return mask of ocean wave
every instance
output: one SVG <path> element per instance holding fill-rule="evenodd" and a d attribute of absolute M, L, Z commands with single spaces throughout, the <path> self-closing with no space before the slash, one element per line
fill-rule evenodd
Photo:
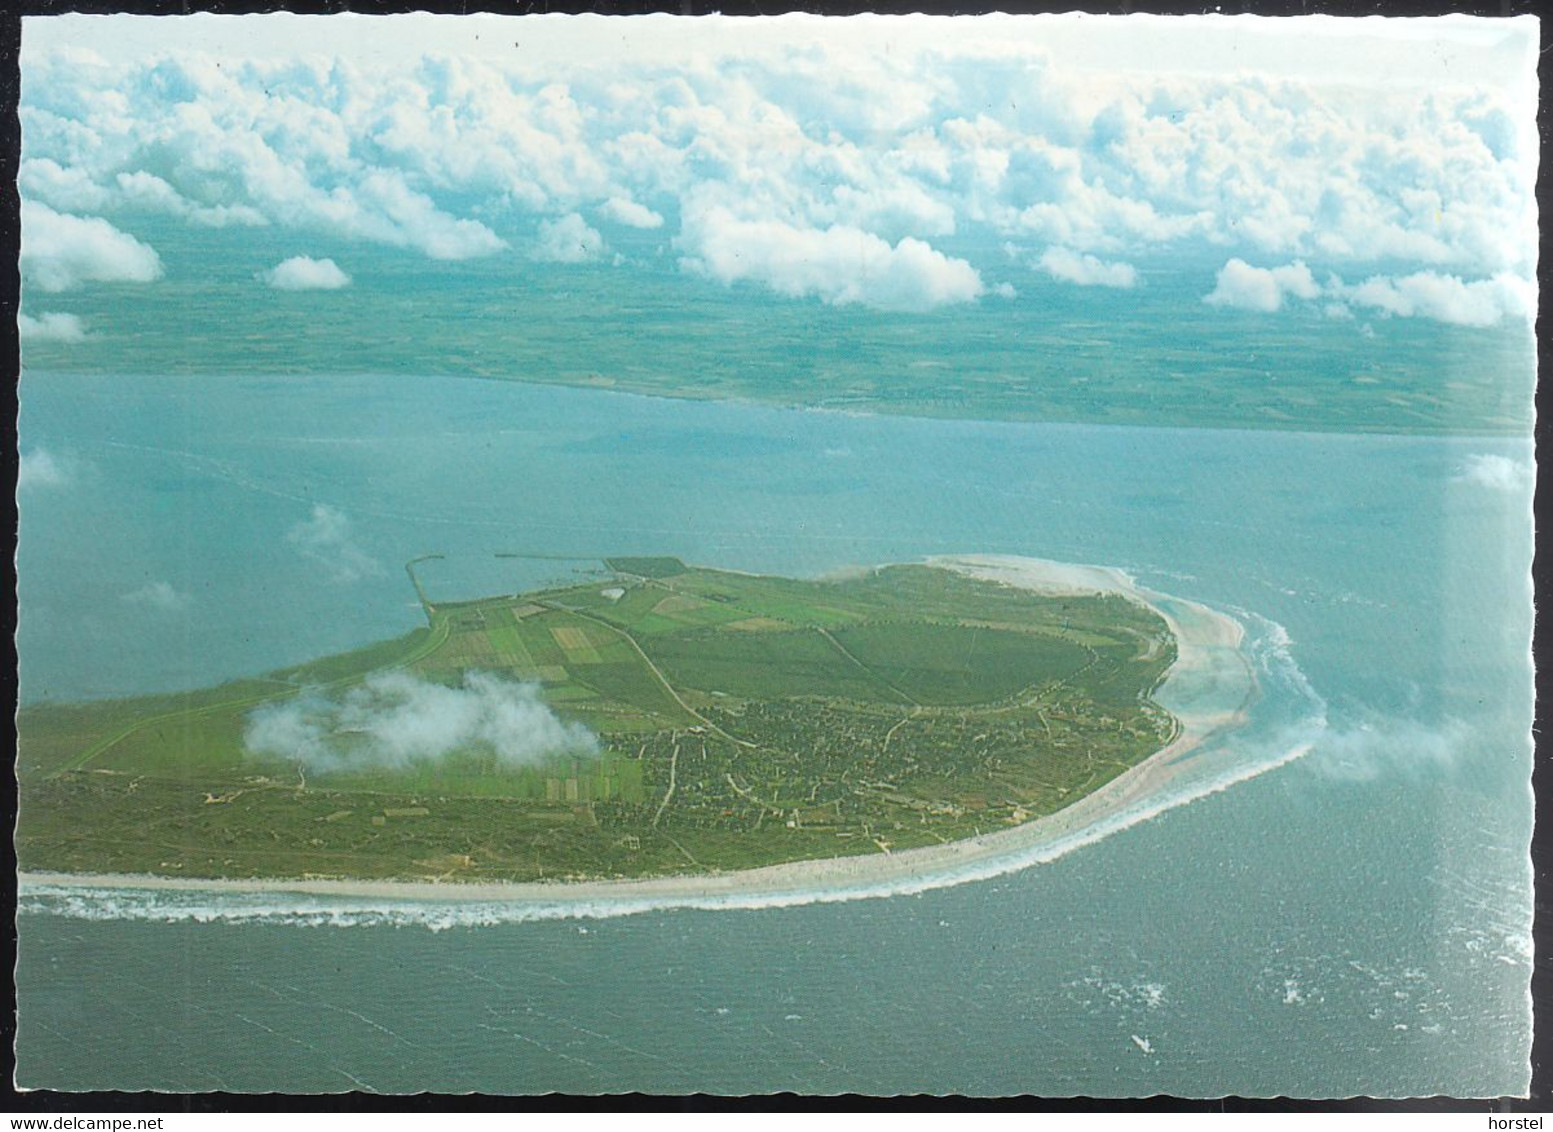
<path fill-rule="evenodd" d="M 1257 676 L 1261 694 L 1242 725 L 1214 736 L 1192 753 L 1190 769 L 1172 778 L 1164 790 L 1077 829 L 1039 843 L 927 873 L 881 881 L 723 894 L 647 895 L 604 898 L 506 901 L 438 901 L 278 892 L 221 892 L 23 882 L 19 896 L 18 913 L 95 920 L 206 923 L 271 923 L 305 927 L 412 927 L 436 931 L 552 920 L 594 920 L 676 909 L 717 911 L 766 909 L 920 894 L 941 888 L 990 879 L 1053 861 L 1130 828 L 1288 764 L 1310 751 L 1328 729 L 1326 703 L 1299 668 L 1284 626 L 1249 612 L 1236 610 L 1249 631 L 1242 647 Z"/>

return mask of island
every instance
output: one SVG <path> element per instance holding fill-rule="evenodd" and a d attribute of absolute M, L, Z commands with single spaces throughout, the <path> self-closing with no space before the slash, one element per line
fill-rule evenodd
<path fill-rule="evenodd" d="M 941 864 L 1021 830 L 1072 828 L 1144 791 L 1205 733 L 1233 721 L 1255 691 L 1234 621 L 1198 605 L 1177 602 L 1174 616 L 1117 572 L 1024 559 L 960 558 L 875 567 L 810 581 L 691 566 L 671 557 L 608 558 L 600 575 L 558 588 L 459 602 L 432 601 L 417 582 L 428 624 L 400 639 L 206 690 L 105 702 L 27 705 L 19 713 L 18 865 L 32 881 L 111 876 L 147 883 L 341 885 L 383 882 L 477 893 L 748 876 L 791 877 L 802 863 L 832 862 L 839 877 Z M 1155 698 L 1167 680 L 1212 684 L 1213 711 L 1171 714 Z"/>

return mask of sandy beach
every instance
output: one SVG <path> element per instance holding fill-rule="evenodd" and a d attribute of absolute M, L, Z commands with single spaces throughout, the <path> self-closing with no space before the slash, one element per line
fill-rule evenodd
<path fill-rule="evenodd" d="M 930 888 L 990 874 L 996 862 L 1031 862 L 1059 854 L 1062 847 L 1100 836 L 1123 815 L 1149 803 L 1192 766 L 1192 753 L 1208 736 L 1239 725 L 1256 694 L 1256 682 L 1241 648 L 1245 630 L 1237 621 L 1197 603 L 1146 590 L 1121 570 L 1020 557 L 980 555 L 932 557 L 927 564 L 1045 594 L 1115 593 L 1149 606 L 1163 617 L 1177 640 L 1177 658 L 1154 696 L 1181 724 L 1176 739 L 1155 754 L 1059 812 L 1009 828 L 945 845 L 873 855 L 788 863 L 749 870 L 684 877 L 560 883 L 502 883 L 182 878 L 142 875 L 23 873 L 18 877 L 21 892 L 55 889 L 146 890 L 216 893 L 291 893 L 312 897 L 399 902 L 484 903 L 679 905 L 831 893 L 837 895 Z"/>

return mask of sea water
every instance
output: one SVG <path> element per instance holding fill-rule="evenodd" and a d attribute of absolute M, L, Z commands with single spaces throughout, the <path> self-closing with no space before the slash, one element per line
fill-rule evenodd
<path fill-rule="evenodd" d="M 950 887 L 831 903 L 795 895 L 774 907 L 553 909 L 345 906 L 127 893 L 24 896 L 19 921 L 17 1082 L 27 1087 L 123 1089 L 967 1093 L 1249 1095 L 1495 1095 L 1525 1090 L 1530 1033 L 1530 445 L 1521 441 L 935 421 L 662 400 L 446 377 L 161 378 L 29 372 L 22 381 L 22 454 L 19 646 L 23 700 L 96 697 L 208 684 L 408 631 L 420 616 L 401 564 L 423 553 L 447 556 L 417 568 L 436 597 L 507 592 L 575 577 L 599 554 L 673 554 L 695 563 L 798 575 L 946 553 L 1003 553 L 1121 566 L 1152 588 L 1231 611 L 1249 627 L 1264 691 L 1234 753 L 1245 774 L 1055 859 Z"/>

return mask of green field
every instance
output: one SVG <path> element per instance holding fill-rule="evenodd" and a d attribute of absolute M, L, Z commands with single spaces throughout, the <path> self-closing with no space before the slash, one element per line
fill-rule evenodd
<path fill-rule="evenodd" d="M 1158 749 L 1174 733 L 1175 721 L 1148 699 L 1176 654 L 1167 626 L 1150 610 L 1115 596 L 1045 597 L 921 565 L 889 566 L 841 581 L 809 581 L 728 573 L 661 557 L 607 559 L 617 578 L 516 596 L 427 607 L 429 627 L 393 641 L 204 691 L 120 701 L 26 707 L 18 717 L 21 802 L 16 844 L 22 868 L 206 876 L 293 876 L 500 879 L 627 877 L 718 870 L 936 844 L 1025 821 L 1068 805 Z M 470 673 L 487 674 L 558 727 L 586 727 L 597 744 L 525 748 L 520 761 L 503 754 L 501 731 L 431 755 L 388 757 L 398 737 L 345 710 L 390 678 L 433 699 L 460 694 Z M 317 751 L 256 754 L 249 728 L 266 712 L 333 711 Z"/>

